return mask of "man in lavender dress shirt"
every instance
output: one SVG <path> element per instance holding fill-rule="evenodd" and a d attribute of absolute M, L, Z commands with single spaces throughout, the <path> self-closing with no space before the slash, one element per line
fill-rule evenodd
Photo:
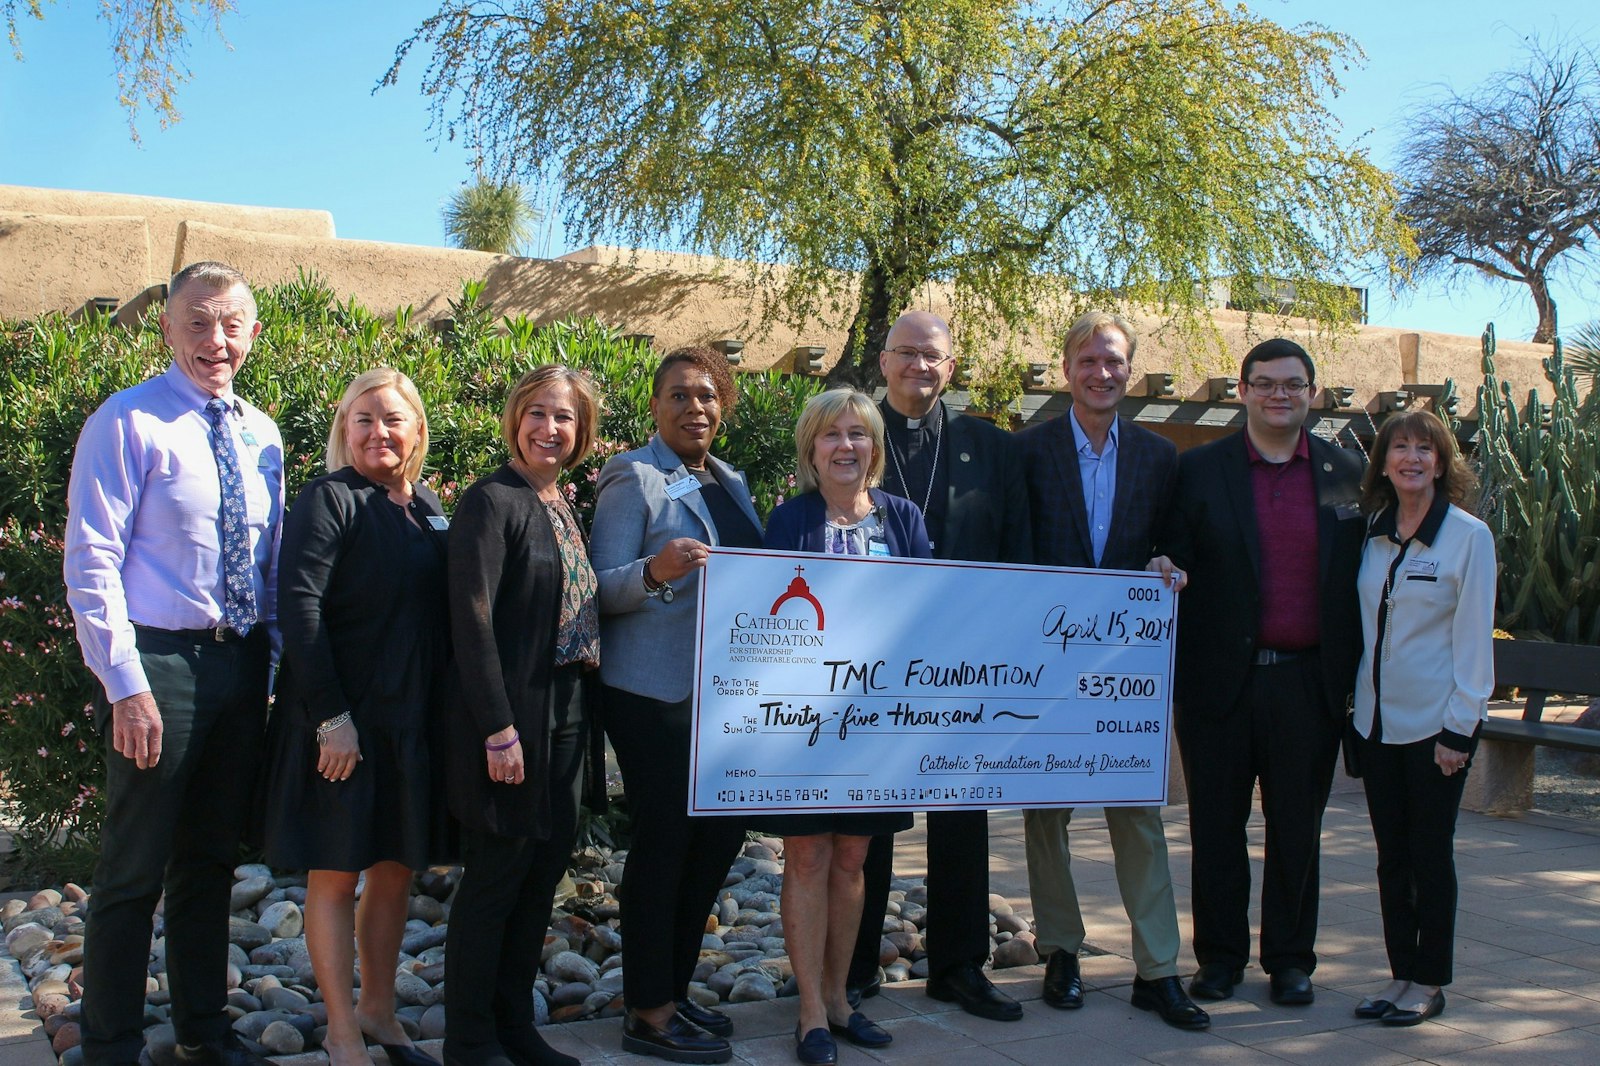
<path fill-rule="evenodd" d="M 230 1028 L 225 987 L 231 878 L 262 746 L 275 615 L 275 571 L 283 497 L 283 444 L 274 422 L 232 392 L 232 383 L 261 328 L 249 287 L 239 271 L 219 263 L 197 263 L 174 276 L 160 326 L 174 360 L 166 372 L 110 397 L 87 421 L 78 441 L 69 489 L 64 577 L 85 661 L 104 687 L 96 718 L 108 742 L 105 820 L 84 950 L 83 1051 L 87 1066 L 132 1066 L 143 1047 L 144 1003 L 154 908 L 163 893 L 167 962 L 178 1061 L 189 1066 L 248 1066 L 262 1061 L 240 1044 Z"/>

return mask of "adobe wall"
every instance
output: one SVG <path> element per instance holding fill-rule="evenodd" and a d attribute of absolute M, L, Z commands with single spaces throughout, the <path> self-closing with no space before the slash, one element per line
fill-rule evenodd
<path fill-rule="evenodd" d="M 0 210 L 0 318 L 29 318 L 48 311 L 77 309 L 94 297 L 110 297 L 121 302 L 148 287 L 153 276 L 151 235 L 145 218 L 134 216 L 109 216 L 90 218 Z"/>
<path fill-rule="evenodd" d="M 590 315 L 627 333 L 652 334 L 659 349 L 729 338 L 744 341 L 742 368 L 792 370 L 791 350 L 798 346 L 822 347 L 830 366 L 844 348 L 849 312 L 838 312 L 795 325 L 759 325 L 762 298 L 743 265 L 701 256 L 606 247 L 586 248 L 549 261 L 453 249 L 336 239 L 330 213 L 0 185 L 0 315 L 25 318 L 49 309 L 73 310 L 97 295 L 129 300 L 186 262 L 218 258 L 236 265 L 259 286 L 295 280 L 302 268 L 316 271 L 338 292 L 385 316 L 404 306 L 423 318 L 444 317 L 467 279 L 482 279 L 495 316 L 524 315 L 537 322 Z M 1321 385 L 1354 388 L 1356 407 L 1367 406 L 1376 394 L 1414 384 L 1457 383 L 1463 415 L 1471 415 L 1481 374 L 1478 338 L 1366 325 L 1328 333 L 1306 322 L 1216 309 L 1211 315 L 1215 333 L 1194 343 L 1155 314 L 1131 313 L 1141 337 L 1132 392 L 1139 395 L 1144 372 L 1171 372 L 1177 398 L 1205 400 L 1207 376 L 1236 375 L 1244 352 L 1267 336 L 1293 335 L 1317 358 Z M 1498 346 L 1497 369 L 1521 397 L 1531 387 L 1550 399 L 1540 364 L 1548 347 L 1504 340 Z M 1057 331 L 1044 329 L 1018 339 L 1017 348 L 1047 367 L 1045 388 L 1061 389 Z M 930 286 L 922 306 L 948 314 L 948 294 Z"/>

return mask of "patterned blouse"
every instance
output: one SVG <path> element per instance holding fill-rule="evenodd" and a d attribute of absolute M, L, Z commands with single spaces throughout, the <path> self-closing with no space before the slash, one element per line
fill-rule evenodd
<path fill-rule="evenodd" d="M 830 554 L 865 556 L 871 554 L 871 545 L 874 540 L 883 541 L 884 537 L 876 512 L 869 512 L 860 522 L 845 526 L 829 522 L 825 524 L 825 551 Z"/>
<path fill-rule="evenodd" d="M 563 566 L 562 601 L 558 625 L 556 653 L 554 663 L 558 667 L 578 662 L 597 669 L 599 662 L 598 582 L 589 560 L 577 521 L 564 500 L 544 501 L 551 525 L 556 534 Z"/>

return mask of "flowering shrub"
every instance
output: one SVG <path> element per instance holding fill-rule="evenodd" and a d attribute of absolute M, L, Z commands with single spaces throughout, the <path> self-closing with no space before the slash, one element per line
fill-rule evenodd
<path fill-rule="evenodd" d="M 164 370 L 169 360 L 154 309 L 131 330 L 96 315 L 73 320 L 57 315 L 0 324 L 0 495 L 0 786 L 20 854 L 35 867 L 62 877 L 85 877 L 95 851 L 102 812 L 103 746 L 88 712 L 98 684 L 83 665 L 61 579 L 67 484 L 73 449 L 84 419 L 110 394 Z M 297 283 L 258 293 L 263 331 L 238 380 L 238 391 L 277 420 L 285 441 L 289 499 L 321 472 L 329 421 L 345 386 L 359 373 L 376 365 L 393 365 L 414 378 L 428 412 L 431 440 L 425 477 L 449 511 L 463 488 L 504 460 L 498 418 L 507 390 L 520 374 L 540 363 L 559 362 L 592 374 L 604 405 L 596 452 L 568 477 L 566 491 L 584 517 L 592 510 L 595 477 L 606 459 L 649 439 L 649 380 L 659 355 L 590 320 L 537 326 L 525 319 L 494 321 L 477 282 L 466 285 L 446 331 L 414 322 L 405 308 L 386 321 L 351 301 L 341 303 L 318 278 L 303 276 Z M 736 374 L 742 396 L 715 453 L 748 473 L 762 514 L 783 491 L 793 467 L 793 421 L 818 384 L 803 378 Z"/>

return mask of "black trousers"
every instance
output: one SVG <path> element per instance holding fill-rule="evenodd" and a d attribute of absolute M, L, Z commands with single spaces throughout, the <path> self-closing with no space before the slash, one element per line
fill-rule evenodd
<path fill-rule="evenodd" d="M 987 811 L 939 811 L 926 814 L 928 889 L 927 925 L 924 931 L 930 974 L 936 976 L 967 962 L 981 967 L 988 959 L 990 949 Z M 865 903 L 847 981 L 852 986 L 864 985 L 876 977 L 891 879 L 894 834 L 874 836 L 865 865 Z"/>
<path fill-rule="evenodd" d="M 224 643 L 195 641 L 179 634 L 138 627 L 135 640 L 163 725 L 161 758 L 155 767 L 143 770 L 114 750 L 109 705 L 100 708 L 107 760 L 106 813 L 84 945 L 83 1050 L 87 1066 L 120 1066 L 136 1062 L 142 1049 L 145 992 L 155 905 L 165 892 L 164 918 L 172 1018 L 178 1041 L 190 1045 L 222 1038 L 229 1030 L 225 982 L 231 885 L 263 749 L 270 647 L 265 627 L 257 627 L 247 639 Z"/>
<path fill-rule="evenodd" d="M 552 703 L 555 713 L 550 736 L 548 781 L 541 785 L 538 770 L 529 768 L 523 787 L 548 787 L 550 808 L 550 836 L 538 839 L 469 831 L 463 833 L 462 854 L 465 869 L 452 908 L 446 944 L 448 1003 L 445 1040 L 452 1056 L 471 1061 L 475 1050 L 499 1044 L 498 1032 L 531 1027 L 534 1023 L 533 989 L 550 920 L 552 897 L 571 859 L 576 827 L 588 724 L 583 717 L 582 685 L 577 668 L 556 671 Z"/>
<path fill-rule="evenodd" d="M 1362 747 L 1362 777 L 1378 855 L 1377 871 L 1387 953 L 1393 979 L 1443 986 L 1453 980 L 1453 946 L 1458 887 L 1452 850 L 1456 821 L 1468 769 L 1445 776 L 1434 762 L 1435 741 L 1431 738 L 1408 744 L 1391 744 L 1366 740 Z"/>
<path fill-rule="evenodd" d="M 630 1008 L 646 1010 L 683 999 L 697 962 L 708 916 L 744 838 L 744 824 L 738 817 L 690 817 L 688 813 L 691 708 L 689 699 L 670 704 L 607 686 L 601 703 L 605 729 L 618 760 L 632 829 L 632 840 L 619 897 L 625 953 L 624 996 Z"/>
<path fill-rule="evenodd" d="M 1193 950 L 1198 963 L 1242 968 L 1249 962 L 1251 873 L 1247 837 L 1255 784 L 1259 780 L 1265 824 L 1265 849 L 1261 899 L 1260 963 L 1268 974 L 1291 968 L 1314 971 L 1319 893 L 1320 831 L 1338 752 L 1340 723 L 1328 712 L 1319 660 L 1314 653 L 1285 663 L 1254 667 L 1238 702 L 1230 707 L 1181 707 L 1178 714 L 1178 734 L 1191 804 Z"/>

